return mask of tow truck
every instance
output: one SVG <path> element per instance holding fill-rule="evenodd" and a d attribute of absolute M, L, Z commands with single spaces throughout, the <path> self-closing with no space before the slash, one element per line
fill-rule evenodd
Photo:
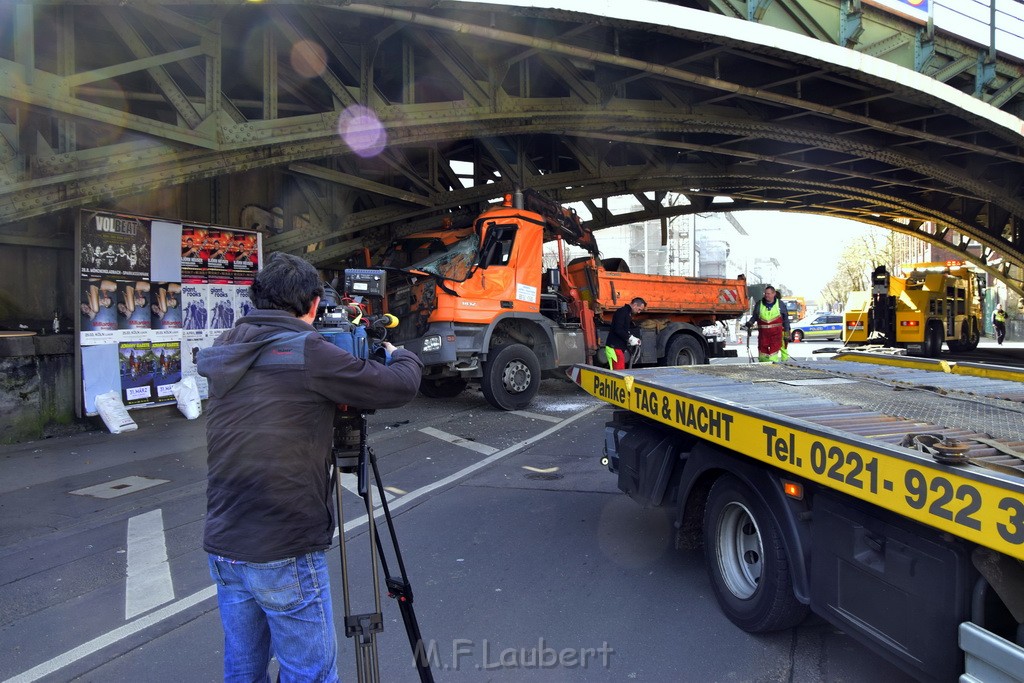
<path fill-rule="evenodd" d="M 844 312 L 844 341 L 847 346 L 878 345 L 883 347 L 902 348 L 915 355 L 938 358 L 944 342 L 953 353 L 971 351 L 977 348 L 981 334 L 981 300 L 985 285 L 983 276 L 961 260 L 905 264 L 901 266 L 902 276 L 891 275 L 883 264 L 875 268 L 871 276 L 871 291 L 850 292 Z"/>
<path fill-rule="evenodd" d="M 394 240 L 378 262 L 387 273 L 388 311 L 400 320 L 390 339 L 417 354 L 425 365 L 420 391 L 428 397 L 451 397 L 461 392 L 470 381 L 479 382 L 487 402 L 501 410 L 525 409 L 537 394 L 542 376 L 564 376 L 574 364 L 599 360 L 614 312 L 638 296 L 647 300 L 647 310 L 635 317 L 641 343 L 636 365 L 705 364 L 709 358 L 736 354 L 735 349 L 725 349 L 724 321 L 742 316 L 747 310 L 746 278 L 698 278 L 631 273 L 620 259 L 601 259 L 594 235 L 573 211 L 528 188 L 505 196 L 504 201 L 488 208 L 468 226 L 449 224 Z M 543 268 L 543 243 L 557 242 L 557 268 Z M 589 254 L 566 263 L 565 243 L 582 247 Z"/>
<path fill-rule="evenodd" d="M 751 365 L 728 364 L 616 371 L 578 364 L 571 375 L 585 391 L 615 407 L 604 429 L 604 461 L 622 491 L 644 507 L 667 506 L 675 511 L 676 547 L 702 551 L 719 606 L 734 624 L 750 633 L 786 629 L 814 612 L 920 680 L 1022 681 L 1024 672 L 1024 371 L 996 366 L 849 352 L 827 359 Z"/>

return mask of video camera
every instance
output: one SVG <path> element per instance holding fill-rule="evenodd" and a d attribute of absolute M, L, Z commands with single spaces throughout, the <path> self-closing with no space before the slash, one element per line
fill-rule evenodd
<path fill-rule="evenodd" d="M 399 321 L 395 316 L 382 312 L 386 307 L 386 272 L 379 269 L 345 269 L 344 274 L 344 296 L 329 284 L 324 283 L 324 291 L 313 326 L 328 340 L 360 359 L 368 359 L 384 362 L 385 354 L 381 346 L 387 335 L 387 330 L 397 327 Z"/>

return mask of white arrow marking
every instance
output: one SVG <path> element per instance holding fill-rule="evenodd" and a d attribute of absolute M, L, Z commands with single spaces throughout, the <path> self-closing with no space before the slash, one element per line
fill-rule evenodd
<path fill-rule="evenodd" d="M 161 508 L 129 519 L 127 541 L 127 571 L 125 609 L 125 620 L 128 620 L 159 605 L 172 601 L 175 597 L 168 563 Z"/>

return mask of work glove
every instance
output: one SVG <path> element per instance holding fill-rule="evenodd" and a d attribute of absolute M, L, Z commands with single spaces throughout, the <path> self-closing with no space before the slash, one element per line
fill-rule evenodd
<path fill-rule="evenodd" d="M 632 335 L 631 334 L 628 338 L 627 342 L 629 346 L 636 346 L 640 344 L 640 339 Z"/>

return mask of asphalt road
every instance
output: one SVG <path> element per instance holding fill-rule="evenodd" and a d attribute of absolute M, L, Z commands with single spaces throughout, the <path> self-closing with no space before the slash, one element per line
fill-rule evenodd
<path fill-rule="evenodd" d="M 566 382 L 548 380 L 528 414 L 492 411 L 477 391 L 449 400 L 418 399 L 407 408 L 370 415 L 370 443 L 378 459 L 415 598 L 415 610 L 436 681 L 897 681 L 904 678 L 897 670 L 831 626 L 813 617 L 796 629 L 754 637 L 736 628 L 717 610 L 701 555 L 672 548 L 670 511 L 642 509 L 616 489 L 615 478 L 599 462 L 609 409 Z M 116 436 L 100 431 L 0 448 L 0 653 L 0 681 L 221 681 L 221 627 L 200 541 L 204 510 L 205 458 L 203 419 L 187 422 L 173 407 L 134 412 L 140 429 Z M 343 495 L 354 613 L 373 610 L 365 517 L 356 494 Z M 419 680 L 397 603 L 384 597 L 384 630 L 377 643 L 382 682 Z M 341 637 L 341 678 L 356 681 L 353 641 Z M 341 622 L 340 553 L 331 551 L 336 617 Z M 108 499 L 82 492 L 96 485 Z"/>

